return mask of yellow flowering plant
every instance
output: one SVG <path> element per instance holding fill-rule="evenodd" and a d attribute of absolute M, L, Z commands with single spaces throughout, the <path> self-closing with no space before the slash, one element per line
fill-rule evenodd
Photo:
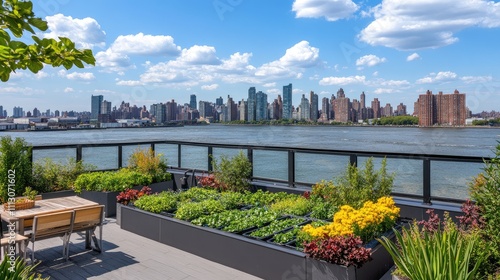
<path fill-rule="evenodd" d="M 306 234 L 313 240 L 339 236 L 346 236 L 352 234 L 361 238 L 365 242 L 369 241 L 390 229 L 395 223 L 399 215 L 399 208 L 395 206 L 394 200 L 390 197 L 381 197 L 375 203 L 370 201 L 365 202 L 360 209 L 355 209 L 348 205 L 343 205 L 338 212 L 334 214 L 333 222 L 323 226 L 315 227 L 309 224 L 303 227 L 302 230 Z"/>

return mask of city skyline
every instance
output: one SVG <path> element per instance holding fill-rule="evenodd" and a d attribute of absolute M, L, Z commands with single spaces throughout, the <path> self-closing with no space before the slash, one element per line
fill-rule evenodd
<path fill-rule="evenodd" d="M 500 37 L 500 4 L 480 0 L 473 3 L 447 0 L 431 3 L 411 0 L 400 3 L 394 0 L 374 1 L 329 0 L 318 1 L 304 0 L 268 2 L 260 1 L 165 1 L 153 0 L 141 6 L 91 0 L 87 1 L 46 1 L 34 3 L 34 13 L 48 21 L 49 27 L 42 37 L 67 36 L 76 42 L 78 47 L 92 48 L 97 61 L 97 66 L 67 71 L 59 68 L 46 67 L 37 76 L 21 70 L 0 87 L 0 105 L 10 114 L 15 105 L 31 110 L 36 106 L 39 110 L 88 111 L 88 101 L 92 95 L 103 95 L 114 105 L 123 101 L 146 106 L 173 99 L 187 103 L 192 94 L 197 95 L 199 100 L 214 100 L 220 96 L 232 96 L 235 101 L 247 98 L 249 87 L 255 86 L 272 100 L 282 93 L 282 85 L 293 84 L 292 97 L 294 106 L 299 106 L 302 95 L 314 91 L 320 100 L 333 94 L 340 88 L 344 89 L 347 96 L 358 96 L 361 92 L 395 106 L 401 102 L 407 105 L 410 114 L 417 96 L 427 91 L 451 93 L 456 89 L 467 94 L 467 107 L 474 112 L 498 110 L 500 106 L 500 84 L 495 62 L 500 58 L 495 46 Z"/>

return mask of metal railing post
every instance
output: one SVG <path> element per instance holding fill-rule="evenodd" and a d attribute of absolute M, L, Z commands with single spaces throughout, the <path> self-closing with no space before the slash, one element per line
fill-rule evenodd
<path fill-rule="evenodd" d="M 82 160 L 82 145 L 77 145 L 76 148 L 76 162 L 78 162 Z"/>
<path fill-rule="evenodd" d="M 423 203 L 426 204 L 431 205 L 431 162 L 429 158 L 424 158 L 423 161 Z"/>
<path fill-rule="evenodd" d="M 289 150 L 288 153 L 288 185 L 291 187 L 295 187 L 295 151 L 291 150 Z"/>
<path fill-rule="evenodd" d="M 356 154 L 350 154 L 350 159 L 349 159 L 351 167 L 352 166 L 356 166 L 357 168 L 358 158 Z"/>
<path fill-rule="evenodd" d="M 178 154 L 177 152 L 178 160 L 178 168 L 181 168 L 182 164 L 181 166 L 181 160 L 182 156 L 181 151 L 181 144 L 178 144 L 178 152 L 177 150 Z"/>
<path fill-rule="evenodd" d="M 122 145 L 118 145 L 118 169 L 120 169 L 121 168 L 123 164 L 122 165 L 123 157 L 123 147 Z"/>
<path fill-rule="evenodd" d="M 212 146 L 208 146 L 208 172 L 209 172 L 213 171 L 213 161 L 212 163 L 213 155 L 213 148 Z"/>
<path fill-rule="evenodd" d="M 247 148 L 247 157 L 251 165 L 251 172 L 250 177 L 253 178 L 253 172 L 254 168 L 253 161 L 253 149 L 251 148 Z"/>

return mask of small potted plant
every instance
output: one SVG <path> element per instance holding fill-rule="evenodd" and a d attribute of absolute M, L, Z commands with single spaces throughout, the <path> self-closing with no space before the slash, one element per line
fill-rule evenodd
<path fill-rule="evenodd" d="M 4 209 L 15 210 L 21 210 L 33 208 L 35 206 L 35 202 L 37 194 L 38 194 L 36 190 L 34 190 L 30 187 L 26 187 L 22 197 L 15 198 L 14 205 L 12 205 L 11 201 L 4 203 Z"/>

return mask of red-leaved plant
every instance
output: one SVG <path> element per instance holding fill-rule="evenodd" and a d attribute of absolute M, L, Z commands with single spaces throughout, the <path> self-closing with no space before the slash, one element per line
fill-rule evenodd
<path fill-rule="evenodd" d="M 324 260 L 331 263 L 346 266 L 352 265 L 358 268 L 371 259 L 371 249 L 362 246 L 362 241 L 359 237 L 352 235 L 342 236 L 331 237 L 324 239 L 316 240 L 304 243 L 304 252 L 310 257 L 315 259 Z"/>
<path fill-rule="evenodd" d="M 117 202 L 122 204 L 127 205 L 132 202 L 145 195 L 150 195 L 152 192 L 151 188 L 147 186 L 145 186 L 141 188 L 141 190 L 132 189 L 128 189 L 124 191 L 119 193 L 117 197 Z"/>
<path fill-rule="evenodd" d="M 197 176 L 197 178 L 196 178 L 198 183 L 201 187 L 219 190 L 225 190 L 224 186 L 221 185 L 216 179 L 214 174 L 210 174 L 206 175 L 204 174 L 201 176 Z"/>

